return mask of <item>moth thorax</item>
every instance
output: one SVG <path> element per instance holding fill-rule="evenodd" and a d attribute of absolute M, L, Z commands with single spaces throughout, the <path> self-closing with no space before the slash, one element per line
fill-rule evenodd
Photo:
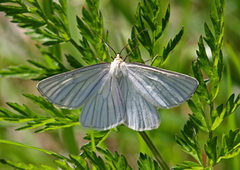
<path fill-rule="evenodd" d="M 118 78 L 123 77 L 121 76 L 126 76 L 127 72 L 125 64 L 125 62 L 121 60 L 116 60 L 116 59 L 111 63 L 110 70 L 110 75 L 114 76 Z"/>

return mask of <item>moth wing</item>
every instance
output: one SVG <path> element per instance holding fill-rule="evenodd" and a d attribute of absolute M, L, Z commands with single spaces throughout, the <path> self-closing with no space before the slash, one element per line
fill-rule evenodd
<path fill-rule="evenodd" d="M 124 99 L 125 104 L 126 116 L 125 125 L 130 128 L 137 131 L 142 131 L 154 129 L 158 128 L 160 124 L 160 119 L 159 114 L 155 106 L 145 98 L 143 96 L 135 86 L 131 80 L 130 80 L 127 76 L 122 78 L 121 85 L 121 89 Z"/>
<path fill-rule="evenodd" d="M 154 105 L 161 108 L 170 108 L 175 107 L 183 103 L 191 97 L 196 90 L 198 86 L 198 82 L 195 78 L 179 73 L 170 71 L 149 66 L 137 63 L 126 63 L 128 73 L 128 77 L 145 98 L 146 98 Z"/>
<path fill-rule="evenodd" d="M 109 77 L 104 85 L 98 92 L 87 101 L 83 108 L 81 112 L 80 118 L 80 122 L 83 126 L 87 128 L 91 128 L 95 130 L 105 130 L 110 129 L 114 127 L 123 123 L 125 119 L 125 110 L 124 103 L 122 95 L 117 79 L 113 76 L 109 76 Z"/>
<path fill-rule="evenodd" d="M 62 108 L 69 109 L 77 109 L 92 96 L 99 90 L 106 81 L 109 75 L 110 63 L 101 63 L 93 65 L 84 67 L 71 71 L 53 76 L 48 78 L 41 81 L 37 84 L 37 88 L 42 95 L 48 100 L 52 103 Z"/>

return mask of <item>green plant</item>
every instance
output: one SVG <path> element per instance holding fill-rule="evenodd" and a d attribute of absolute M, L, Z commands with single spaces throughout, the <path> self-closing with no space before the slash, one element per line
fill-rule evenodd
<path fill-rule="evenodd" d="M 99 11 L 99 0 L 86 0 L 87 8 L 82 8 L 82 17 L 77 17 L 77 27 L 80 32 L 81 38 L 78 43 L 75 37 L 71 35 L 69 28 L 68 8 L 66 0 L 59 0 L 59 3 L 49 1 L 41 4 L 36 0 L 2 0 L 0 3 L 0 11 L 2 11 L 15 23 L 26 30 L 26 34 L 30 36 L 34 40 L 42 42 L 45 46 L 49 47 L 49 53 L 41 45 L 36 45 L 44 57 L 45 63 L 34 60 L 27 60 L 30 65 L 11 66 L 6 70 L 0 70 L 1 77 L 15 77 L 25 79 L 41 80 L 52 75 L 58 74 L 70 70 L 64 65 L 60 44 L 69 43 L 75 47 L 82 57 L 81 59 L 66 53 L 65 57 L 69 65 L 76 68 L 98 63 L 98 58 L 102 61 L 109 61 L 110 59 L 105 45 L 100 38 L 90 31 L 90 28 L 106 41 L 109 42 L 109 34 L 103 30 L 103 17 L 101 11 Z M 223 159 L 228 159 L 237 155 L 240 151 L 240 143 L 239 130 L 230 130 L 226 133 L 221 133 L 222 138 L 221 143 L 221 147 L 217 145 L 218 140 L 215 134 L 216 128 L 222 124 L 223 120 L 233 113 L 240 104 L 240 99 L 239 95 L 234 101 L 234 93 L 230 96 L 225 105 L 222 104 L 216 107 L 214 103 L 219 92 L 219 88 L 223 75 L 223 56 L 224 16 L 225 4 L 224 0 L 216 0 L 215 3 L 217 13 L 211 12 L 210 17 L 213 24 L 214 34 L 206 23 L 204 26 L 206 36 L 199 39 L 199 49 L 197 52 L 198 60 L 192 63 L 192 67 L 194 75 L 199 81 L 199 86 L 196 93 L 188 103 L 189 107 L 193 113 L 189 115 L 189 121 L 186 123 L 182 132 L 182 137 L 176 136 L 176 141 L 185 152 L 193 157 L 197 162 L 187 161 L 174 167 L 173 169 L 211 169 Z M 50 151 L 6 140 L 0 140 L 0 143 L 13 145 L 38 150 L 55 158 L 55 167 L 51 167 L 46 165 L 37 166 L 32 164 L 18 163 L 2 158 L 1 163 L 8 165 L 16 169 L 90 169 L 86 159 L 91 163 L 94 169 L 131 169 L 125 156 L 116 151 L 113 155 L 108 149 L 103 149 L 104 142 L 111 133 L 119 130 L 119 128 L 101 132 L 91 131 L 83 138 L 90 141 L 81 147 L 81 153 L 78 151 L 73 132 L 70 126 L 79 125 L 79 116 L 81 110 L 71 111 L 56 108 L 42 97 L 39 97 L 32 94 L 24 94 L 25 97 L 41 107 L 43 113 L 36 112 L 26 105 L 22 106 L 16 103 L 7 102 L 7 105 L 16 111 L 14 112 L 0 106 L 0 120 L 15 123 L 26 123 L 15 130 L 17 131 L 31 129 L 36 129 L 36 133 L 52 131 L 58 129 L 66 129 L 65 135 L 69 149 L 69 157 L 64 156 Z M 170 19 L 170 6 L 169 4 L 163 18 L 161 18 L 161 14 L 160 1 L 142 0 L 137 7 L 135 17 L 135 23 L 132 28 L 130 42 L 138 33 L 147 28 L 150 28 L 138 36 L 126 49 L 127 53 L 132 52 L 129 56 L 129 61 L 134 62 L 144 62 L 141 53 L 142 49 L 138 45 L 139 42 L 146 50 L 150 57 L 150 65 L 157 67 L 161 67 L 167 60 L 169 55 L 180 41 L 183 35 L 183 29 L 159 51 L 158 46 L 158 42 L 162 37 Z M 140 152 L 138 163 L 139 169 L 169 169 L 166 163 L 161 156 L 151 140 L 145 132 L 140 132 L 140 134 L 147 144 L 156 160 Z M 198 137 L 200 131 L 208 134 L 209 138 L 205 142 L 204 151 L 201 150 L 201 144 Z M 204 40 L 209 47 L 212 53 L 212 62 L 206 52 Z M 205 151 L 207 160 L 205 165 L 202 156 Z M 96 147 L 101 156 L 97 156 L 95 147 Z M 203 79 L 203 72 L 207 75 L 207 79 Z M 206 111 L 208 106 L 210 111 Z"/>

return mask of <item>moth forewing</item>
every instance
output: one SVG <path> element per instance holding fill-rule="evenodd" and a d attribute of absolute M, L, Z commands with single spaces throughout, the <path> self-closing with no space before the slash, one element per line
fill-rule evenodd
<path fill-rule="evenodd" d="M 39 91 L 47 100 L 61 108 L 70 109 L 75 109 L 79 108 L 83 104 L 92 96 L 98 91 L 107 79 L 109 74 L 110 63 L 103 63 L 80 68 L 75 70 L 60 74 L 50 77 L 41 81 L 37 84 L 37 88 Z"/>
<path fill-rule="evenodd" d="M 179 73 L 170 71 L 149 66 L 137 63 L 125 63 L 128 71 L 128 75 L 131 80 L 135 86 L 140 92 L 144 96 L 153 104 L 158 107 L 163 108 L 171 108 L 177 106 L 181 104 L 187 100 L 193 95 L 196 90 L 198 86 L 198 82 L 195 78 Z"/>

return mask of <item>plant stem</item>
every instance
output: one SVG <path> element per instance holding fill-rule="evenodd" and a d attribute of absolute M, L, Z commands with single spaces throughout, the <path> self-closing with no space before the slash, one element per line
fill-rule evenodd
<path fill-rule="evenodd" d="M 92 151 L 96 153 L 96 149 L 94 137 L 94 133 L 92 129 L 92 127 L 90 131 L 91 131 L 91 141 Z M 96 170 L 97 169 L 93 164 L 92 166 L 92 170 Z"/>
<path fill-rule="evenodd" d="M 79 149 L 74 135 L 74 131 L 73 127 L 66 127 L 68 128 L 64 128 L 60 131 L 63 133 L 61 133 L 63 140 L 64 144 L 67 148 L 69 152 L 69 153 L 77 155 L 79 154 Z"/>
<path fill-rule="evenodd" d="M 77 155 L 79 154 L 79 150 L 78 145 L 75 138 L 74 133 L 74 128 L 72 127 L 66 127 L 68 128 L 63 128 L 61 132 L 61 133 L 63 140 L 64 145 L 66 146 L 69 152 L 69 153 Z M 71 112 L 70 110 L 62 109 L 61 110 L 64 115 L 70 114 Z"/>
<path fill-rule="evenodd" d="M 94 133 L 91 127 L 91 141 L 92 151 L 96 153 L 96 149 L 94 137 Z"/>
<path fill-rule="evenodd" d="M 165 162 L 164 161 L 162 157 L 156 148 L 153 144 L 152 142 L 147 135 L 146 132 L 142 131 L 144 132 L 139 132 L 139 133 L 142 137 L 148 146 L 149 148 L 152 152 L 157 161 L 160 165 L 163 170 L 169 170 L 169 168 Z"/>

